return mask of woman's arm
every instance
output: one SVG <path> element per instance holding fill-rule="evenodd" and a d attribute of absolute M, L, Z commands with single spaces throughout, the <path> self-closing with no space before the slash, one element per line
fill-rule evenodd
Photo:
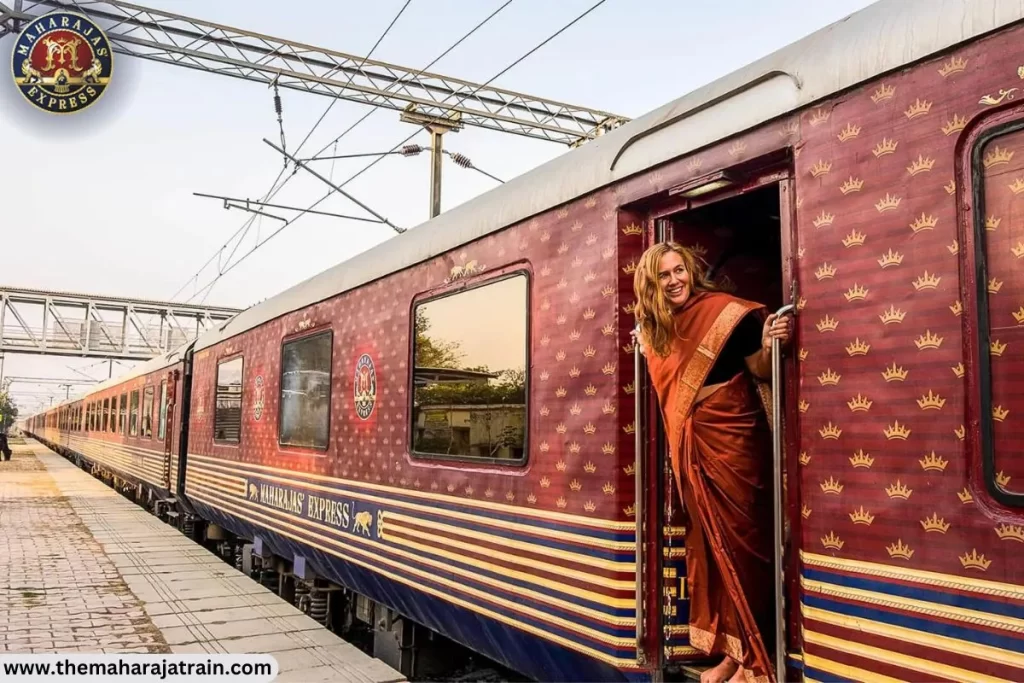
<path fill-rule="evenodd" d="M 783 346 L 787 344 L 789 339 L 789 317 L 777 318 L 776 314 L 770 314 L 763 327 L 761 348 L 756 352 L 745 358 L 746 365 L 751 373 L 756 377 L 763 380 L 771 380 L 772 364 L 772 340 L 778 338 Z"/>

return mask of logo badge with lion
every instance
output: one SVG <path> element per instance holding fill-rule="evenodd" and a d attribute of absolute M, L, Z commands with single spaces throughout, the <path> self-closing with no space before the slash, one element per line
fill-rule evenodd
<path fill-rule="evenodd" d="M 81 111 L 97 101 L 110 83 L 113 67 L 113 52 L 107 37 L 99 26 L 83 15 L 62 10 L 50 13 L 26 23 L 14 47 L 12 68 L 16 85 L 26 99 L 35 106 L 51 113 L 66 114 Z"/>

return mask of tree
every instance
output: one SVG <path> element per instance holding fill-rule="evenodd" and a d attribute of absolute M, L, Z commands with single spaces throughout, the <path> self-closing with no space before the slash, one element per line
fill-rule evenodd
<path fill-rule="evenodd" d="M 436 341 L 429 336 L 430 322 L 421 306 L 415 313 L 415 365 L 419 367 L 440 368 L 459 368 L 462 357 L 458 342 Z"/>
<path fill-rule="evenodd" d="M 0 432 L 6 433 L 16 420 L 18 416 L 18 409 L 10 398 L 8 392 L 4 391 L 0 391 Z"/>

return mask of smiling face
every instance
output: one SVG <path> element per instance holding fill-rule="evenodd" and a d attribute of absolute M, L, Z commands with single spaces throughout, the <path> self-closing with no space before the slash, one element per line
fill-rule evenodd
<path fill-rule="evenodd" d="M 669 251 L 662 256 L 659 263 L 658 274 L 659 285 L 664 293 L 667 301 L 674 307 L 681 306 L 688 298 L 691 292 L 690 279 L 690 274 L 682 257 L 674 251 Z"/>

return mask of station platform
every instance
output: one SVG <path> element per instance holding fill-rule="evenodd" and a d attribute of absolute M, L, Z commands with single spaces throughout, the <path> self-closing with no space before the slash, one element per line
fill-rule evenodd
<path fill-rule="evenodd" d="M 406 680 L 396 670 L 349 644 L 264 587 L 36 441 L 25 439 L 24 444 L 12 442 L 13 460 L 0 463 L 0 578 L 0 623 L 0 653 L 87 653 L 270 654 L 277 660 L 280 672 L 276 681 L 386 683 Z"/>

